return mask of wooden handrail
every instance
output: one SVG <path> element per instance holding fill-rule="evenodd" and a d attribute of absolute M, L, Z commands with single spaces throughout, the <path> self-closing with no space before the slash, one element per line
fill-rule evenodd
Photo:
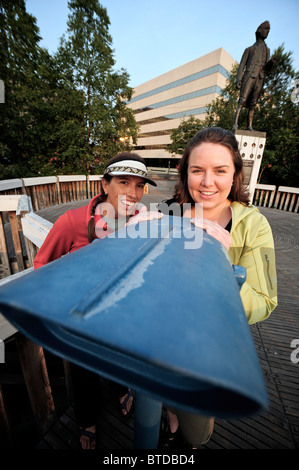
<path fill-rule="evenodd" d="M 272 207 L 275 195 L 276 190 L 276 186 L 272 185 L 256 184 L 255 189 L 254 200 L 254 204 L 258 206 L 268 207 Z"/>
<path fill-rule="evenodd" d="M 297 213 L 299 208 L 299 188 L 279 186 L 275 200 L 274 207 L 279 209 L 286 210 Z"/>
<path fill-rule="evenodd" d="M 0 181 L 0 195 L 26 195 L 30 197 L 32 202 L 33 210 L 36 211 L 58 204 L 82 200 L 89 199 L 101 192 L 100 184 L 103 175 L 59 175 L 57 176 L 23 178 L 8 180 L 4 180 Z"/>
<path fill-rule="evenodd" d="M 256 184 L 255 191 L 254 200 L 254 204 L 260 206 L 269 207 L 273 207 L 277 209 L 298 213 L 299 209 L 299 188 L 280 186 L 278 187 L 271 185 Z"/>
<path fill-rule="evenodd" d="M 56 176 L 16 179 L 0 181 L 0 195 L 26 195 L 31 198 L 33 210 L 36 211 L 58 204 L 82 200 L 89 199 L 100 193 L 100 183 L 103 175 L 63 175 Z M 299 188 L 287 187 L 283 186 L 277 187 L 273 185 L 256 184 L 253 203 L 260 206 L 269 207 L 274 207 L 278 209 L 294 212 L 298 212 L 299 208 Z M 169 173 L 169 169 L 165 168 L 154 168 L 150 167 L 149 170 L 165 176 Z M 170 169 L 170 173 L 173 175 L 177 174 L 177 169 Z"/>
<path fill-rule="evenodd" d="M 26 268 L 22 246 L 22 236 L 21 217 L 27 213 L 32 211 L 32 206 L 30 198 L 24 195 L 5 195 L 0 197 L 0 247 L 2 267 L 3 275 L 0 277 L 5 277 L 12 274 L 12 267 L 10 261 L 9 250 L 10 252 L 10 245 L 14 251 L 16 260 L 16 266 L 14 269 L 17 271 L 21 271 Z M 8 240 L 9 233 L 6 234 L 5 225 L 9 223 L 10 227 L 10 232 L 12 243 Z"/>

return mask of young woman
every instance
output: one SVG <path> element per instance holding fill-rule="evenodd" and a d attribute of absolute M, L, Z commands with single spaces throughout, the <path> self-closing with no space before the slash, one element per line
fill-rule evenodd
<path fill-rule="evenodd" d="M 244 187 L 243 166 L 242 159 L 238 149 L 238 143 L 233 133 L 219 128 L 215 127 L 203 130 L 197 133 L 188 144 L 179 165 L 179 182 L 176 187 L 173 199 L 166 201 L 167 206 L 177 203 L 181 209 L 180 213 L 185 217 L 190 217 L 195 225 L 203 229 L 210 235 L 218 240 L 227 249 L 232 264 L 240 265 L 246 268 L 247 277 L 240 293 L 246 315 L 250 324 L 266 319 L 277 305 L 277 289 L 274 244 L 271 228 L 266 218 L 259 212 L 257 208 L 250 204 L 248 195 Z M 175 443 L 179 428 L 191 447 L 196 448 L 207 441 L 212 434 L 214 419 L 200 416 L 178 410 L 168 411 L 169 425 L 166 437 L 166 446 L 170 446 Z M 195 203 L 201 204 L 203 212 L 202 219 L 195 217 Z"/>
<path fill-rule="evenodd" d="M 162 217 L 162 214 L 147 212 L 145 206 L 139 210 L 138 205 L 143 195 L 145 183 L 156 186 L 156 183 L 147 177 L 147 169 L 144 160 L 137 154 L 125 152 L 110 159 L 106 165 L 101 183 L 102 189 L 101 193 L 93 198 L 88 205 L 68 211 L 57 219 L 35 258 L 34 267 L 38 268 L 62 256 L 79 249 L 88 244 L 97 238 L 103 238 L 127 224 Z M 74 389 L 74 403 L 77 420 L 80 427 L 81 435 L 80 440 L 82 448 L 95 448 L 96 430 L 95 422 L 98 404 L 100 400 L 99 378 L 93 373 L 71 364 Z M 117 389 L 120 399 L 122 415 L 127 416 L 132 409 L 133 394 L 124 387 L 118 385 Z"/>

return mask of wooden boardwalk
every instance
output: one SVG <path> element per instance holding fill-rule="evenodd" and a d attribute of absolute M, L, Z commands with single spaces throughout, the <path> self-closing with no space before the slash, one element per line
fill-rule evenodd
<path fill-rule="evenodd" d="M 260 208 L 261 212 L 266 216 L 272 226 L 276 249 L 279 305 L 267 320 L 250 327 L 266 382 L 269 398 L 269 409 L 257 415 L 242 419 L 226 420 L 216 419 L 214 432 L 209 442 L 201 448 L 206 449 L 299 449 L 299 349 L 297 353 L 291 342 L 297 338 L 297 348 L 299 348 L 299 270 L 299 242 L 298 237 L 299 219 L 298 214 L 272 209 Z M 134 449 L 134 415 L 128 420 L 121 417 L 117 400 L 108 381 L 103 381 L 103 394 L 102 409 L 97 421 L 98 437 L 98 448 L 103 449 Z M 36 447 L 42 449 L 78 449 L 78 431 L 72 406 L 66 406 L 60 416 Z M 172 182 L 163 182 L 159 189 L 144 198 L 146 204 L 171 196 Z M 52 222 L 71 205 L 61 205 L 38 213 Z M 81 201 L 71 206 L 81 205 L 85 203 Z"/>

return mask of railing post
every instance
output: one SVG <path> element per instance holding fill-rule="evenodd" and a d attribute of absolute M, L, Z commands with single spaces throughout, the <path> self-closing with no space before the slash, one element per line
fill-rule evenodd
<path fill-rule="evenodd" d="M 43 436 L 53 422 L 56 416 L 55 408 L 44 354 L 43 348 L 22 335 L 17 335 L 16 339 L 21 365 L 29 396 L 37 427 L 40 437 Z"/>
<path fill-rule="evenodd" d="M 292 211 L 294 205 L 297 197 L 297 203 L 295 207 L 294 212 L 298 212 L 299 196 L 299 188 L 292 187 L 288 187 L 280 186 L 278 189 L 278 193 L 276 201 L 276 205 L 278 204 L 279 200 L 279 196 L 281 195 L 280 203 L 279 205 L 279 209 L 288 210 L 288 211 Z M 292 193 L 294 195 L 291 197 Z"/>
<path fill-rule="evenodd" d="M 26 213 L 32 210 L 31 200 L 28 196 L 20 195 L 8 195 L 4 196 L 0 196 L 0 211 L 1 215 L 0 226 L 0 243 L 2 263 L 4 271 L 4 277 L 8 276 L 12 274 L 12 269 L 10 264 L 9 253 L 10 242 L 7 238 L 5 231 L 2 215 L 3 212 L 9 214 L 9 219 L 12 241 L 12 245 L 15 253 L 17 266 L 17 271 L 21 271 L 25 269 L 25 264 L 24 260 L 21 240 L 20 235 L 21 237 L 22 228 L 20 218 Z"/>
<path fill-rule="evenodd" d="M 13 448 L 13 442 L 11 429 L 9 420 L 6 408 L 4 397 L 2 391 L 2 387 L 0 383 L 0 437 L 2 445 L 4 444 L 4 448 Z"/>
<path fill-rule="evenodd" d="M 4 277 L 10 276 L 12 274 L 10 264 L 9 257 L 6 240 L 4 226 L 2 214 L 0 211 L 0 250 L 1 254 L 2 268 Z"/>
<path fill-rule="evenodd" d="M 87 175 L 86 180 L 86 187 L 87 199 L 90 199 L 91 198 L 90 193 L 90 175 Z"/>
<path fill-rule="evenodd" d="M 89 175 L 88 178 L 87 182 L 88 186 L 88 198 L 91 198 L 100 193 L 101 189 L 100 188 L 100 184 L 102 177 L 101 175 Z"/>
<path fill-rule="evenodd" d="M 265 207 L 272 207 L 274 196 L 275 196 L 276 186 L 273 185 L 257 184 L 255 186 L 254 200 L 253 198 L 254 204 Z M 269 193 L 270 195 L 270 201 L 269 198 Z M 269 204 L 268 202 L 269 199 Z"/>
<path fill-rule="evenodd" d="M 269 206 L 267 207 L 271 208 L 273 204 L 274 199 L 276 190 L 276 187 L 274 187 L 273 191 L 271 193 L 269 204 Z"/>
<path fill-rule="evenodd" d="M 25 265 L 24 265 L 22 249 L 21 242 L 19 234 L 21 228 L 17 218 L 16 212 L 12 211 L 9 211 L 9 216 L 11 231 L 13 242 L 15 252 L 18 271 L 21 271 L 25 269 Z"/>

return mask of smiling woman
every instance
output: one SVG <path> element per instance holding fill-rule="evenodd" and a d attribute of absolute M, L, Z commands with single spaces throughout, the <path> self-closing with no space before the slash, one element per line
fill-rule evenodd
<path fill-rule="evenodd" d="M 231 152 L 223 145 L 206 142 L 192 149 L 190 153 L 188 169 L 188 190 L 191 197 L 195 203 L 201 203 L 203 206 L 203 216 L 212 220 L 217 220 L 221 223 L 223 218 L 226 226 L 231 217 L 229 208 L 230 204 L 228 197 L 232 187 L 235 170 Z"/>
<path fill-rule="evenodd" d="M 143 188 L 146 183 L 156 186 L 156 183 L 147 177 L 147 168 L 143 159 L 137 154 L 127 152 L 117 155 L 109 160 L 104 171 L 101 194 L 96 196 L 85 206 L 73 210 L 69 210 L 56 221 L 35 258 L 34 267 L 38 268 L 67 254 L 87 245 L 97 238 L 101 239 L 117 230 L 122 226 L 131 223 L 145 221 L 156 217 L 161 219 L 162 215 L 158 213 L 148 212 L 146 208 L 141 208 L 142 217 L 138 216 L 139 211 L 138 205 L 143 195 Z M 80 427 L 80 441 L 83 448 L 95 448 L 96 429 L 95 425 L 99 398 L 99 378 L 94 374 L 72 364 L 71 366 L 74 389 L 74 403 L 77 420 Z M 116 386 L 120 402 L 122 416 L 128 416 L 132 408 L 133 392 L 121 386 Z"/>
<path fill-rule="evenodd" d="M 147 168 L 144 161 L 139 155 L 127 152 L 123 152 L 110 159 L 107 163 L 101 183 L 103 192 L 92 200 L 91 211 L 91 216 L 88 225 L 88 238 L 90 242 L 96 237 L 101 238 L 106 235 L 125 225 L 131 217 L 136 216 L 139 212 L 137 206 L 143 195 L 143 190 L 146 183 L 156 186 L 156 183 L 147 177 Z"/>
<path fill-rule="evenodd" d="M 102 184 L 104 192 L 107 197 L 105 203 L 103 203 L 103 216 L 107 215 L 107 217 L 114 218 L 131 216 L 137 208 L 137 204 L 142 198 L 145 182 L 143 178 L 136 176 L 129 176 L 126 175 L 113 177 L 111 181 L 103 180 Z"/>
<path fill-rule="evenodd" d="M 250 324 L 266 319 L 277 305 L 277 287 L 274 245 L 272 233 L 269 223 L 256 207 L 250 204 L 247 192 L 244 186 L 243 165 L 236 138 L 232 132 L 216 127 L 212 127 L 198 132 L 190 141 L 186 147 L 179 166 L 179 181 L 175 191 L 174 198 L 164 203 L 169 206 L 176 202 L 181 206 L 181 216 L 190 217 L 195 226 L 201 228 L 223 245 L 227 252 L 232 264 L 243 266 L 246 270 L 247 276 L 240 292 L 241 298 L 247 318 Z M 169 424 L 165 439 L 165 447 L 169 448 L 176 443 L 180 429 L 189 446 L 197 448 L 209 439 L 213 430 L 214 418 L 196 415 L 179 410 L 168 409 Z M 196 204 L 201 204 L 203 217 L 196 217 Z"/>

